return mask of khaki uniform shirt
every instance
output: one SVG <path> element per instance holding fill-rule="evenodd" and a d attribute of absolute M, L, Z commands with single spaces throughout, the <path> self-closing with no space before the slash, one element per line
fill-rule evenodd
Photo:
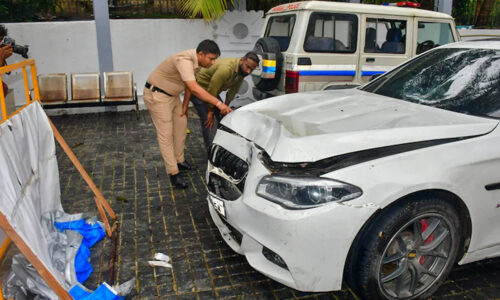
<path fill-rule="evenodd" d="M 239 69 L 239 62 L 240 58 L 220 58 L 208 69 L 203 68 L 197 77 L 197 83 L 211 94 L 216 97 L 223 91 L 227 90 L 226 99 L 226 104 L 229 104 L 233 100 L 243 81 L 243 77 L 238 73 Z M 212 109 L 213 105 L 207 103 L 207 105 Z"/>
<path fill-rule="evenodd" d="M 165 91 L 173 96 L 177 96 L 185 90 L 185 81 L 192 81 L 196 80 L 196 76 L 200 69 L 197 58 L 196 49 L 190 49 L 178 53 L 169 57 L 165 60 L 152 72 L 147 81 L 151 84 Z"/>

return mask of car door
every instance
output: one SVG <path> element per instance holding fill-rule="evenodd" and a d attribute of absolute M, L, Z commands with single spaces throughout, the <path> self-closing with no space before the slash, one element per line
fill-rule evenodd
<path fill-rule="evenodd" d="M 365 83 L 369 81 L 373 75 L 382 74 L 388 71 L 412 57 L 412 44 L 408 42 L 412 40 L 413 31 L 407 29 L 413 27 L 413 20 L 409 17 L 380 15 L 363 15 L 361 29 L 361 53 L 359 63 L 359 69 L 357 75 L 360 82 Z"/>
<path fill-rule="evenodd" d="M 298 63 L 298 71 L 300 78 L 300 91 L 320 90 L 330 85 L 353 85 L 356 77 L 356 67 L 358 60 L 358 39 L 359 37 L 358 32 L 359 20 L 357 15 L 353 13 L 337 12 L 311 12 L 303 44 L 303 58 L 307 58 L 307 63 Z"/>

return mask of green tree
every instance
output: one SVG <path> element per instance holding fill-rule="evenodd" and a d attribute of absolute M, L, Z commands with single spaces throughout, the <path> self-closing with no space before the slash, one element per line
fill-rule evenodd
<path fill-rule="evenodd" d="M 195 17 L 201 14 L 204 19 L 208 21 L 212 21 L 222 16 L 228 8 L 228 3 L 233 4 L 235 0 L 185 0 L 182 6 L 183 11 L 188 15 Z"/>
<path fill-rule="evenodd" d="M 476 9 L 474 19 L 474 24 L 475 28 L 486 28 L 491 26 L 490 21 L 490 17 L 492 13 L 495 6 L 495 0 L 478 0 L 476 5 Z"/>
<path fill-rule="evenodd" d="M 59 7 L 59 0 L 0 0 L 0 19 L 3 21 L 11 21 L 20 22 L 29 21 L 46 20 L 51 18 L 55 12 Z"/>

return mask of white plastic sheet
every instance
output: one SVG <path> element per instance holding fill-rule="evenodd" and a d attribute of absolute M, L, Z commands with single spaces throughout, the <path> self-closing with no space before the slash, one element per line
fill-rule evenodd
<path fill-rule="evenodd" d="M 43 110 L 38 102 L 33 102 L 19 113 L 0 125 L 0 210 L 5 216 L 10 224 L 24 240 L 35 254 L 60 284 L 64 286 L 64 278 L 62 274 L 56 271 L 52 264 L 50 248 L 43 234 L 41 222 L 41 217 L 44 213 L 57 210 L 62 211 L 60 196 L 59 176 L 55 150 L 54 136 L 47 118 Z"/>

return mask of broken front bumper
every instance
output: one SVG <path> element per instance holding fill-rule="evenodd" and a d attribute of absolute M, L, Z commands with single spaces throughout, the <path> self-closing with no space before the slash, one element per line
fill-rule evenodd
<path fill-rule="evenodd" d="M 208 203 L 212 217 L 227 244 L 235 251 L 245 256 L 252 267 L 274 280 L 301 291 L 326 291 L 337 290 L 341 288 L 344 265 L 351 244 L 359 230 L 376 209 L 375 207 L 349 207 L 348 202 L 340 203 L 332 203 L 316 208 L 301 210 L 291 210 L 257 196 L 255 192 L 259 180 L 270 173 L 260 162 L 256 155 L 259 151 L 253 144 L 238 136 L 219 131 L 214 142 L 238 158 L 224 154 L 230 166 L 221 168 L 215 166 L 209 162 L 207 173 L 207 180 L 209 188 Z M 249 164 L 245 178 L 233 178 L 242 174 L 232 173 L 235 166 L 242 165 L 237 158 Z M 214 187 L 210 176 L 215 174 L 220 181 Z M 223 187 L 224 191 L 220 191 L 220 184 L 225 180 L 229 182 Z M 233 190 L 228 188 L 232 183 Z"/>

